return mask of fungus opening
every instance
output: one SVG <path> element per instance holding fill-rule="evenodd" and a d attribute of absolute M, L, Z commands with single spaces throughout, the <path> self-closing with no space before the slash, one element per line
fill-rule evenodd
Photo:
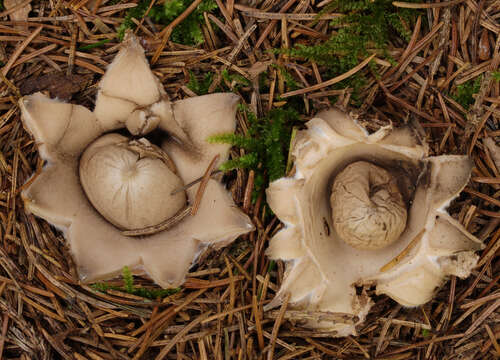
<path fill-rule="evenodd" d="M 383 168 L 364 161 L 356 161 L 348 166 L 337 175 L 333 183 L 330 198 L 333 224 L 335 229 L 342 240 L 355 248 L 367 250 L 381 249 L 396 241 L 405 229 L 407 220 L 407 209 L 402 195 L 398 187 L 396 178 L 389 172 Z"/>
<path fill-rule="evenodd" d="M 80 160 L 80 181 L 87 197 L 98 213 L 115 226 L 123 230 L 135 230 L 158 225 L 177 215 L 186 205 L 186 193 L 182 191 L 171 194 L 175 190 L 182 187 L 184 183 L 178 175 L 174 164 L 165 152 L 144 138 L 137 140 L 131 140 L 119 134 L 108 134 L 99 138 L 87 147 Z"/>

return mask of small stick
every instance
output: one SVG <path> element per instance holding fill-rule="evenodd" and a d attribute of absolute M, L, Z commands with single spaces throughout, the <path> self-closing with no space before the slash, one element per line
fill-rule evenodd
<path fill-rule="evenodd" d="M 465 1 L 466 0 L 451 0 L 453 1 L 448 1 L 436 3 L 410 3 L 406 2 L 394 1 L 392 4 L 393 6 L 402 8 L 419 9 L 425 9 L 440 8 L 452 6 L 459 4 Z"/>
<path fill-rule="evenodd" d="M 291 97 L 289 96 L 301 95 L 313 91 L 321 89 L 325 87 L 330 86 L 339 82 L 353 75 L 359 71 L 369 63 L 377 54 L 373 54 L 368 57 L 356 66 L 351 69 L 345 73 L 324 82 L 305 88 L 288 92 L 281 95 L 282 98 Z"/>
<path fill-rule="evenodd" d="M 267 354 L 267 358 L 268 360 L 272 360 L 273 358 L 276 342 L 278 335 L 279 329 L 284 318 L 290 297 L 289 293 L 284 296 L 283 302 L 277 316 L 272 330 L 269 348 L 269 350 Z"/>
<path fill-rule="evenodd" d="M 171 34 L 173 29 L 178 25 L 188 16 L 195 10 L 202 1 L 203 0 L 196 0 L 174 20 L 160 32 L 159 36 L 161 36 L 162 40 L 160 45 L 157 49 L 151 61 L 151 64 L 155 64 L 158 60 L 160 56 L 162 51 L 166 45 Z"/>
<path fill-rule="evenodd" d="M 197 212 L 201 203 L 202 197 L 212 173 L 213 169 L 219 158 L 219 154 L 217 154 L 212 160 L 209 165 L 201 181 L 200 186 L 199 186 L 192 206 L 191 213 L 192 216 L 196 215 Z"/>
<path fill-rule="evenodd" d="M 203 176 L 187 184 L 182 187 L 176 189 L 171 192 L 170 195 L 174 195 L 179 192 L 183 191 L 202 181 L 203 177 Z M 210 174 L 210 178 L 211 177 L 218 174 L 222 172 L 222 170 L 215 170 Z"/>
<path fill-rule="evenodd" d="M 3 352 L 8 326 L 9 318 L 7 313 L 4 313 L 2 321 L 2 332 L 0 342 L 0 360 L 2 357 Z"/>
<path fill-rule="evenodd" d="M 122 234 L 126 236 L 141 236 L 154 234 L 161 231 L 166 230 L 172 227 L 177 224 L 187 216 L 191 213 L 192 206 L 187 206 L 172 217 L 163 222 L 159 224 L 139 229 L 128 230 L 122 231 Z"/>

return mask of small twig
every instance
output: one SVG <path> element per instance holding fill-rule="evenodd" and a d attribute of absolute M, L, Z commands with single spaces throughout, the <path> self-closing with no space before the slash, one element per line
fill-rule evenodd
<path fill-rule="evenodd" d="M 165 358 L 173 347 L 178 343 L 180 339 L 192 329 L 199 324 L 204 320 L 210 315 L 211 311 L 208 311 L 201 315 L 197 317 L 197 318 L 187 325 L 173 337 L 171 341 L 163 348 L 155 359 L 156 360 L 161 360 Z"/>
<path fill-rule="evenodd" d="M 120 232 L 125 236 L 133 236 L 131 237 L 149 235 L 157 233 L 161 231 L 167 230 L 171 228 L 183 220 L 186 216 L 190 215 L 192 210 L 192 206 L 187 206 L 181 210 L 176 214 L 162 223 L 155 225 L 139 229 L 127 230 Z"/>
<path fill-rule="evenodd" d="M 158 47 L 151 61 L 151 64 L 156 64 L 160 56 L 162 51 L 166 45 L 169 38 L 174 28 L 178 25 L 190 15 L 197 7 L 203 0 L 194 0 L 186 10 L 185 10 L 173 21 L 164 29 L 163 29 L 159 35 L 162 39 L 161 43 Z"/>
<path fill-rule="evenodd" d="M 467 0 L 451 0 L 453 1 L 448 1 L 436 3 L 412 3 L 396 1 L 392 3 L 393 5 L 394 6 L 402 8 L 417 9 L 427 9 L 440 8 L 452 6 L 459 4 L 466 1 Z"/>
<path fill-rule="evenodd" d="M 215 166 L 220 156 L 217 154 L 212 160 L 209 165 L 202 179 L 195 196 L 191 211 L 192 216 L 196 215 L 197 212 L 201 203 L 202 198 L 209 181 L 212 174 L 213 169 Z"/>
<path fill-rule="evenodd" d="M 423 235 L 425 231 L 425 229 L 424 229 L 418 233 L 408 244 L 400 253 L 389 262 L 383 266 L 378 270 L 382 273 L 387 271 L 391 269 L 400 263 L 403 258 L 418 244 Z"/>
<path fill-rule="evenodd" d="M 14 53 L 10 56 L 9 60 L 5 66 L 4 66 L 1 71 L 5 77 L 18 58 L 28 45 L 35 37 L 37 37 L 43 28 L 43 26 L 40 26 L 30 34 L 23 42 L 18 45 Z"/>
<path fill-rule="evenodd" d="M 377 54 L 373 54 L 364 60 L 359 64 L 350 70 L 343 74 L 321 83 L 305 88 L 285 93 L 281 95 L 281 98 L 284 98 L 303 94 L 330 86 L 339 82 L 353 75 L 359 71 L 367 65 Z"/>
<path fill-rule="evenodd" d="M 276 340 L 278 336 L 278 332 L 285 315 L 288 304 L 290 298 L 290 294 L 288 293 L 284 298 L 280 309 L 275 321 L 272 332 L 272 337 L 271 339 L 269 351 L 267 355 L 267 359 L 269 360 L 273 360 L 274 353 L 274 349 L 276 344 Z"/>
<path fill-rule="evenodd" d="M 500 308 L 500 299 L 498 299 L 491 305 L 481 313 L 468 329 L 466 331 L 464 335 L 468 335 L 472 333 L 475 329 L 483 323 L 487 317 L 491 315 L 499 306 Z"/>
<path fill-rule="evenodd" d="M 273 13 L 257 11 L 250 11 L 246 10 L 242 12 L 246 16 L 261 19 L 271 19 L 280 20 L 284 18 L 287 20 L 294 20 L 298 21 L 303 20 L 330 20 L 338 18 L 343 16 L 343 14 L 328 14 L 320 15 L 313 13 L 304 14 L 286 13 Z"/>
<path fill-rule="evenodd" d="M 2 356 L 8 327 L 9 318 L 7 312 L 5 312 L 3 316 L 2 323 L 2 331 L 0 341 L 0 359 L 2 359 L 4 357 Z"/>
<path fill-rule="evenodd" d="M 184 191 L 202 181 L 204 177 L 203 176 L 187 184 L 182 187 L 176 189 L 172 191 L 170 195 L 174 195 L 182 191 Z M 210 177 L 212 177 L 223 172 L 222 170 L 216 170 L 211 172 Z"/>

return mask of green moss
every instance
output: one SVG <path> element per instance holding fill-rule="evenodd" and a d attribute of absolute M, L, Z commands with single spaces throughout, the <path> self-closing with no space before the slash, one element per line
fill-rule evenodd
<path fill-rule="evenodd" d="M 214 0 L 204 0 L 198 6 L 186 19 L 175 27 L 171 35 L 171 40 L 175 42 L 187 45 L 198 45 L 204 41 L 203 33 L 200 25 L 204 20 L 203 13 L 213 11 L 217 6 Z M 152 7 L 148 15 L 157 23 L 167 25 L 177 18 L 183 11 L 187 9 L 194 0 L 166 0 L 163 5 L 156 5 Z M 143 0 L 138 3 L 136 7 L 127 11 L 124 21 L 118 28 L 118 37 L 121 42 L 127 29 L 136 28 L 132 18 L 141 19 L 145 14 L 150 4 L 150 0 Z"/>
<path fill-rule="evenodd" d="M 121 41 L 123 40 L 126 30 L 135 28 L 136 26 L 132 19 L 133 18 L 137 19 L 141 19 L 145 14 L 149 6 L 150 0 L 145 0 L 139 2 L 136 7 L 129 9 L 126 13 L 124 20 L 120 26 L 118 27 L 117 34 L 118 39 Z"/>
<path fill-rule="evenodd" d="M 208 140 L 213 143 L 227 143 L 242 148 L 246 150 L 246 154 L 235 159 L 229 160 L 222 164 L 221 169 L 225 171 L 240 168 L 247 169 L 251 169 L 255 171 L 255 194 L 259 193 L 263 188 L 267 187 L 268 183 L 285 175 L 288 157 L 289 144 L 293 125 L 297 123 L 299 119 L 298 112 L 289 107 L 285 108 L 272 109 L 267 116 L 259 119 L 246 107 L 240 106 L 240 111 L 244 112 L 248 120 L 249 127 L 247 135 L 227 134 L 223 134 L 210 137 Z"/>
<path fill-rule="evenodd" d="M 389 41 L 396 36 L 408 41 L 411 36 L 409 29 L 415 21 L 419 11 L 409 9 L 403 9 L 394 7 L 391 0 L 334 0 L 325 7 L 320 14 L 334 11 L 345 15 L 332 21 L 331 24 L 340 28 L 334 32 L 330 39 L 324 42 L 308 46 L 304 45 L 298 45 L 291 49 L 282 49 L 277 52 L 288 53 L 290 56 L 316 62 L 327 67 L 328 71 L 325 75 L 331 78 L 344 73 L 359 64 L 361 58 L 366 58 L 369 54 L 368 49 L 376 49 L 388 60 L 393 62 L 387 52 Z M 366 78 L 359 72 L 334 86 L 339 89 L 349 87 L 353 88 L 353 99 L 356 100 L 357 95 L 366 82 Z M 417 0 L 410 0 L 410 2 L 422 2 Z"/>
<path fill-rule="evenodd" d="M 453 99 L 463 107 L 467 110 L 475 101 L 473 95 L 478 93 L 480 89 L 482 77 L 481 75 L 473 80 L 472 79 L 464 83 L 457 86 L 455 92 L 451 94 L 452 99 Z"/>
<path fill-rule="evenodd" d="M 500 81 L 500 71 L 493 71 L 492 74 L 493 79 L 496 81 Z"/>
<path fill-rule="evenodd" d="M 127 293 L 133 293 L 134 289 L 134 281 L 133 276 L 128 266 L 125 266 L 122 271 L 122 273 L 124 284 L 124 288 Z"/>
<path fill-rule="evenodd" d="M 273 64 L 271 66 L 277 69 L 282 77 L 284 82 L 287 87 L 287 91 L 291 91 L 296 90 L 300 87 L 299 86 L 297 82 L 284 66 Z"/>
<path fill-rule="evenodd" d="M 204 0 L 198 6 L 185 20 L 175 27 L 171 35 L 172 41 L 187 45 L 198 45 L 204 42 L 203 32 L 200 24 L 205 21 L 203 14 L 205 12 L 211 12 L 217 8 L 217 3 L 213 0 Z M 167 25 L 179 16 L 183 11 L 187 9 L 194 0 L 166 0 L 163 7 L 155 7 L 154 11 L 151 12 L 151 16 L 156 22 Z"/>
<path fill-rule="evenodd" d="M 189 81 L 187 85 L 186 86 L 191 90 L 198 95 L 203 95 L 207 94 L 210 86 L 213 80 L 214 74 L 211 72 L 206 73 L 201 81 L 197 79 L 197 78 L 194 73 L 190 70 L 188 70 L 189 74 Z"/>
<path fill-rule="evenodd" d="M 135 287 L 134 282 L 133 276 L 129 268 L 126 265 L 122 270 L 122 274 L 124 283 L 124 287 L 110 285 L 102 282 L 96 283 L 91 286 L 94 290 L 102 292 L 106 292 L 111 289 L 123 292 L 150 299 L 156 299 L 171 295 L 180 291 L 180 288 L 168 289 L 148 289 L 140 287 Z"/>
<path fill-rule="evenodd" d="M 241 75 L 236 73 L 231 73 L 226 69 L 224 69 L 221 74 L 222 75 L 222 79 L 225 81 L 228 86 L 230 90 L 237 92 L 241 87 L 248 86 L 250 85 L 250 81 Z"/>

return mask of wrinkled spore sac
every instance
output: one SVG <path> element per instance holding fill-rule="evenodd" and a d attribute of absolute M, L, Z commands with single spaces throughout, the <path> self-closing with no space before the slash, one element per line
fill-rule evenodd
<path fill-rule="evenodd" d="M 348 244 L 356 248 L 369 250 L 380 249 L 396 241 L 405 229 L 407 218 L 407 210 L 401 194 L 396 183 L 396 179 L 386 170 L 369 162 L 359 161 L 351 164 L 336 176 L 332 188 L 330 200 L 334 227 L 339 236 Z"/>

